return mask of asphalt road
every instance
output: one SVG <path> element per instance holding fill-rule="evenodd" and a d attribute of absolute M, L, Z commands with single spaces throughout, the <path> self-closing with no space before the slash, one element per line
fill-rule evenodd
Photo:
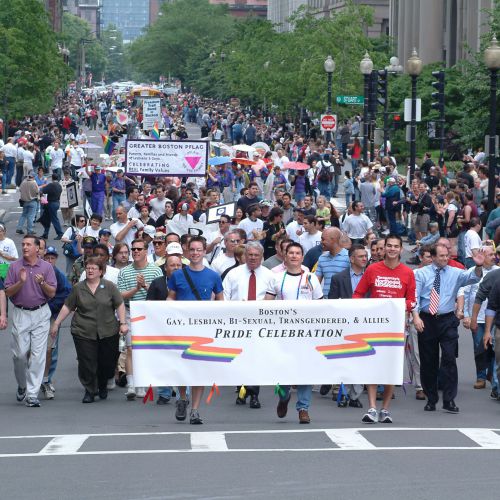
<path fill-rule="evenodd" d="M 309 426 L 299 425 L 292 398 L 287 418 L 281 420 L 276 417 L 276 400 L 272 388 L 263 388 L 261 395 L 262 409 L 256 410 L 235 405 L 235 388 L 221 388 L 221 394 L 200 408 L 205 425 L 197 427 L 175 421 L 173 402 L 165 406 L 126 401 L 121 387 L 111 391 L 108 400 L 88 405 L 81 404 L 83 391 L 78 382 L 75 351 L 67 324 L 61 330 L 59 363 L 55 377 L 56 397 L 51 401 L 42 400 L 42 408 L 27 408 L 15 400 L 16 387 L 10 353 L 10 327 L 0 335 L 0 499 L 121 499 L 270 499 L 328 499 L 336 497 L 351 499 L 498 499 L 497 480 L 500 451 L 499 403 L 489 400 L 489 390 L 474 390 L 471 385 L 475 382 L 471 334 L 463 329 L 460 337 L 458 415 L 423 412 L 424 403 L 415 400 L 413 388 L 398 388 L 393 406 L 394 425 L 361 425 L 362 410 L 338 408 L 332 398 L 314 393 L 310 412 L 312 421 Z M 0 198 L 0 208 L 5 209 L 8 235 L 19 245 L 20 237 L 13 232 L 20 212 L 15 192 Z M 361 399 L 366 409 L 367 400 L 364 394 Z M 64 267 L 64 258 L 60 256 L 60 266 Z"/>

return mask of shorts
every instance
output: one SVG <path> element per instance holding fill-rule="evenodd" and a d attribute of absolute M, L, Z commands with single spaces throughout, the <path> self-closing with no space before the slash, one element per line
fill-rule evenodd
<path fill-rule="evenodd" d="M 420 232 L 424 233 L 428 232 L 428 225 L 430 221 L 430 217 L 429 214 L 423 214 L 421 215 L 417 215 L 414 229 L 416 232 Z"/>

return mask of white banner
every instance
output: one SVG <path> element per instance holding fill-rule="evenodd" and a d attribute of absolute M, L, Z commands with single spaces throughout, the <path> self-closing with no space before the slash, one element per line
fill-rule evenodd
<path fill-rule="evenodd" d="M 214 383 L 221 386 L 252 385 L 348 383 L 357 384 L 403 384 L 405 299 L 349 299 L 347 300 L 216 302 L 139 301 L 130 303 L 131 314 L 134 379 L 137 386 L 156 386 L 179 385 L 210 386 Z"/>
<path fill-rule="evenodd" d="M 176 176 L 204 176 L 206 172 L 208 157 L 208 143 L 205 141 L 179 141 L 135 140 L 126 140 L 126 170 L 128 174 L 135 175 Z"/>
<path fill-rule="evenodd" d="M 144 98 L 143 103 L 143 123 L 142 121 L 143 130 L 151 130 L 153 127 L 155 122 L 158 122 L 158 128 L 163 129 L 161 110 L 161 100 L 158 98 Z"/>

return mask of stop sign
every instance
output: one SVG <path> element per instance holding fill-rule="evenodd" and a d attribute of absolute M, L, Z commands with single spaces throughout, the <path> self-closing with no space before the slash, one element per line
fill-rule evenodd
<path fill-rule="evenodd" d="M 324 114 L 326 115 L 321 115 L 321 130 L 324 131 L 334 131 L 336 130 L 337 122 L 336 115 L 330 114 Z"/>

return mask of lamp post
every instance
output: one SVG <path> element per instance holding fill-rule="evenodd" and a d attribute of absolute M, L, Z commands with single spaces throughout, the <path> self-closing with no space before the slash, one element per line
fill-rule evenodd
<path fill-rule="evenodd" d="M 368 112 L 369 86 L 371 75 L 373 68 L 373 63 L 367 51 L 364 56 L 360 63 L 360 70 L 364 77 L 364 101 L 363 124 L 363 159 L 364 163 L 368 163 Z"/>
<path fill-rule="evenodd" d="M 417 92 L 417 78 L 421 73 L 423 65 L 422 61 L 418 56 L 416 49 L 414 48 L 411 56 L 407 62 L 407 69 L 408 73 L 411 77 L 411 111 L 410 134 L 410 182 L 413 180 L 415 168 L 416 156 L 416 114 Z"/>
<path fill-rule="evenodd" d="M 328 97 L 327 106 L 327 113 L 330 114 L 332 113 L 332 75 L 335 69 L 335 63 L 330 54 L 326 59 L 324 63 L 324 69 L 327 74 L 327 93 Z M 326 141 L 328 145 L 332 139 L 332 135 L 330 129 L 326 133 Z"/>
<path fill-rule="evenodd" d="M 497 163 L 496 154 L 496 122 L 497 118 L 496 114 L 497 100 L 496 96 L 497 92 L 498 70 L 500 69 L 500 48 L 497 42 L 496 36 L 494 34 L 490 46 L 484 51 L 484 60 L 486 65 L 490 71 L 490 120 L 489 143 L 489 169 L 488 192 L 488 211 L 493 210 L 495 206 L 496 168 Z"/>

